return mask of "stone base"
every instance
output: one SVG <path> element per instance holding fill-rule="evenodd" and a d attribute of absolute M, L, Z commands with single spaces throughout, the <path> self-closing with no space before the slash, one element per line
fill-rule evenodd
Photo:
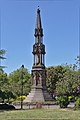
<path fill-rule="evenodd" d="M 43 90 L 44 99 L 45 101 L 49 101 L 53 99 L 52 98 L 47 91 L 48 90 Z"/>
<path fill-rule="evenodd" d="M 47 91 L 46 90 L 42 91 L 44 90 L 37 88 L 33 88 L 35 89 L 32 89 L 28 96 L 26 98 L 23 102 L 25 103 L 30 102 L 28 103 L 35 102 L 33 103 L 38 102 L 43 102 L 51 100 L 51 98 Z"/>

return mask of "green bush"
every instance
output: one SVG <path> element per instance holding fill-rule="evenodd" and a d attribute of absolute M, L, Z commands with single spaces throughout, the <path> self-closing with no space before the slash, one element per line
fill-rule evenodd
<path fill-rule="evenodd" d="M 78 100 L 75 101 L 74 109 L 77 110 L 75 109 L 80 109 L 80 97 L 76 99 Z"/>
<path fill-rule="evenodd" d="M 25 96 L 20 96 L 16 99 L 20 101 L 25 99 L 27 97 Z"/>
<path fill-rule="evenodd" d="M 74 102 L 75 101 L 75 97 L 72 95 L 73 96 L 69 96 L 68 99 L 70 102 Z"/>
<path fill-rule="evenodd" d="M 58 103 L 60 106 L 60 108 L 67 108 L 68 104 L 70 103 L 68 97 L 66 96 L 59 96 L 58 99 Z"/>

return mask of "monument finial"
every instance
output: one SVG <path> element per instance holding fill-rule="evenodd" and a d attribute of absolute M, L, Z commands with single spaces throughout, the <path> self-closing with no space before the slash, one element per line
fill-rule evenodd
<path fill-rule="evenodd" d="M 40 10 L 38 5 L 37 13 L 40 13 Z"/>

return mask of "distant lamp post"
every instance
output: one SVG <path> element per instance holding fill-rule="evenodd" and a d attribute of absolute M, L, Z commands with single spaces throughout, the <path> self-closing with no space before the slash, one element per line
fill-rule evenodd
<path fill-rule="evenodd" d="M 24 65 L 22 65 L 21 68 L 22 69 L 21 72 L 21 109 L 23 109 L 23 100 L 22 95 L 23 97 L 23 79 L 24 73 L 23 68 L 24 70 Z"/>

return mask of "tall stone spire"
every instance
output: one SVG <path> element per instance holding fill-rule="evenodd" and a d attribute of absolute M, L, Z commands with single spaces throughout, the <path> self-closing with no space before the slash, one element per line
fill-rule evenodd
<path fill-rule="evenodd" d="M 40 11 L 38 7 L 37 12 L 37 18 L 35 32 L 34 37 L 35 35 L 35 42 L 33 46 L 33 52 L 32 52 L 34 59 L 32 69 L 32 84 L 31 91 L 27 97 L 24 101 L 25 102 L 44 102 L 48 100 L 51 100 L 51 98 L 47 91 L 46 84 L 46 72 L 44 59 L 45 55 L 45 45 L 43 43 L 42 39 L 43 35 L 43 31 L 41 23 Z"/>
<path fill-rule="evenodd" d="M 40 13 L 40 9 L 38 7 L 37 12 L 37 18 L 36 25 L 36 29 L 41 29 L 42 28 L 41 21 Z"/>
<path fill-rule="evenodd" d="M 41 39 L 43 35 L 43 31 L 41 22 L 40 11 L 39 7 L 38 5 L 37 14 L 36 25 L 35 32 L 34 36 L 36 37 L 36 42 L 40 42 L 38 43 L 42 42 L 42 39 Z"/>

